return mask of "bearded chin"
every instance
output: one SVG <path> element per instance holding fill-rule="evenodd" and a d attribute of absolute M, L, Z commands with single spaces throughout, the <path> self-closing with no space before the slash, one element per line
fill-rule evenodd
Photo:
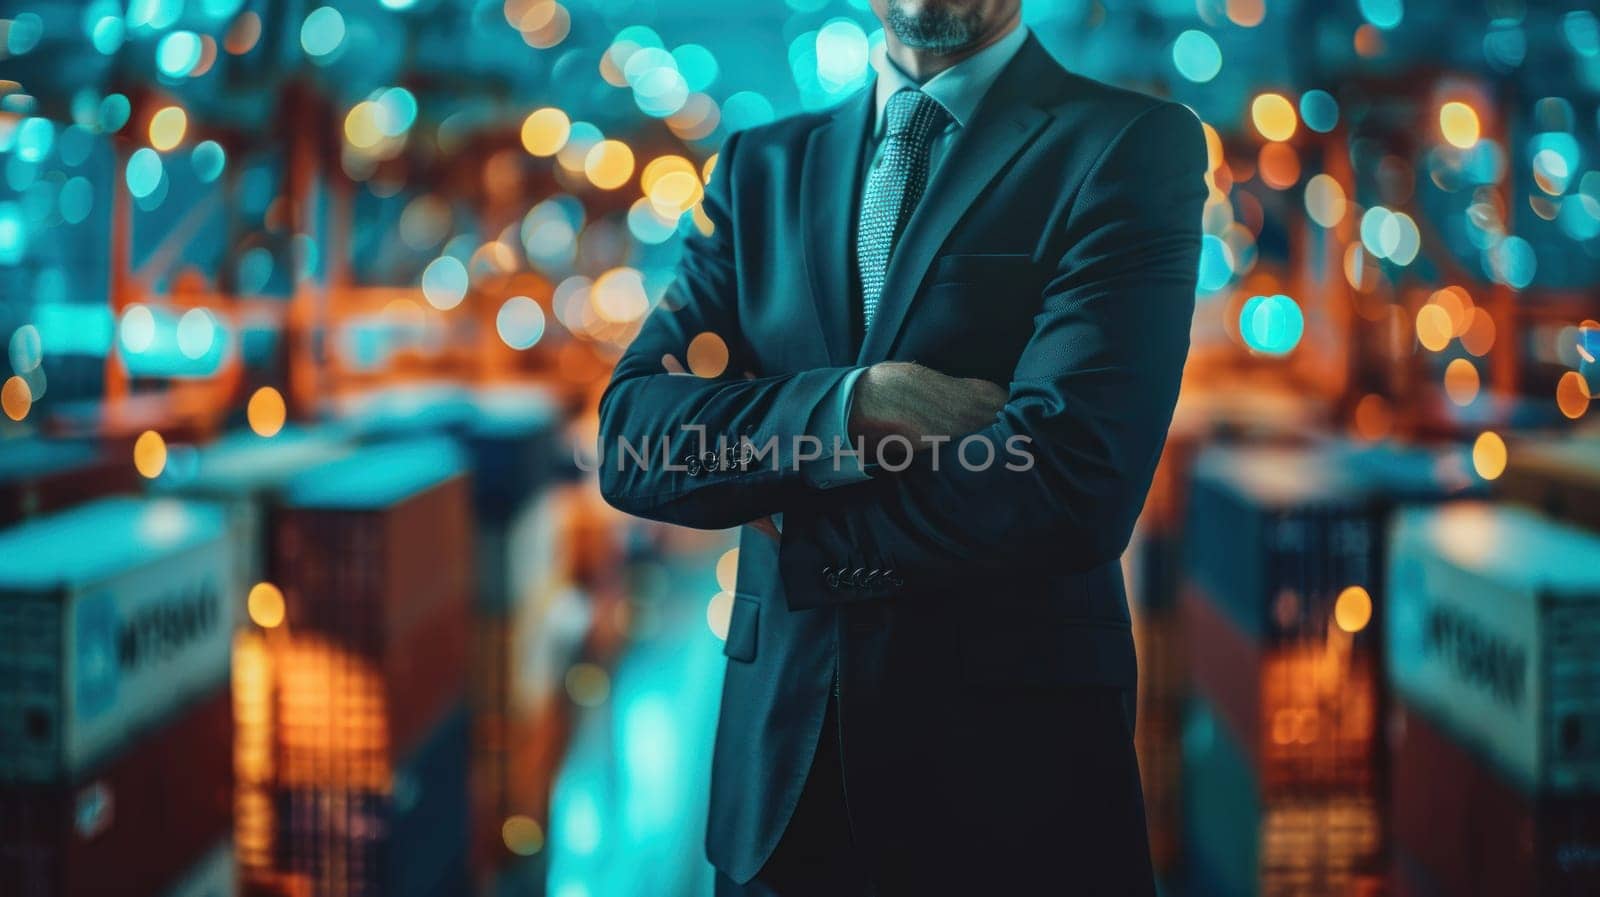
<path fill-rule="evenodd" d="M 979 17 L 975 12 L 964 16 L 944 7 L 925 8 L 915 15 L 907 13 L 899 0 L 891 0 L 888 11 L 889 24 L 899 40 L 908 47 L 941 55 L 947 55 L 971 47 L 979 37 Z"/>

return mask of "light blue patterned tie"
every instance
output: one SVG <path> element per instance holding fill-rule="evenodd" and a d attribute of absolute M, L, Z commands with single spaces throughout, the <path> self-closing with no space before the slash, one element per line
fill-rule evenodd
<path fill-rule="evenodd" d="M 877 163 L 868 176 L 860 209 L 856 246 L 858 270 L 862 291 L 864 322 L 870 328 L 883 289 L 888 263 L 896 241 L 925 189 L 929 173 L 932 138 L 947 124 L 949 113 L 935 99 L 919 90 L 902 89 L 891 96 L 886 106 L 884 143 Z"/>

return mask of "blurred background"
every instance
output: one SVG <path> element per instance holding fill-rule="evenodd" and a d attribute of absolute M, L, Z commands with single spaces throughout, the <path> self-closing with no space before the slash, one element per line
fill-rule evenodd
<path fill-rule="evenodd" d="M 626 520 L 603 505 L 584 467 L 608 370 L 671 278 L 681 235 L 709 225 L 697 203 L 728 133 L 840 100 L 866 83 L 881 31 L 861 0 L 9 0 L 0 16 L 0 468 L 0 894 L 44 895 L 709 895 L 701 836 L 735 560 L 733 537 Z M 1142 668 L 1139 744 L 1155 858 L 1166 895 L 1600 895 L 1600 439 L 1588 405 L 1600 386 L 1600 20 L 1584 0 L 1024 0 L 1025 20 L 1068 68 L 1187 102 L 1207 124 L 1211 169 L 1192 356 L 1167 453 L 1126 561 Z M 702 376 L 724 374 L 723 337 L 707 333 L 663 365 Z"/>

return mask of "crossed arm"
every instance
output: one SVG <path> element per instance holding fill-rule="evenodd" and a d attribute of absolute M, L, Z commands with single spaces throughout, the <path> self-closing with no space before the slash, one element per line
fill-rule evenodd
<path fill-rule="evenodd" d="M 1053 569 L 1088 569 L 1118 557 L 1131 533 L 1168 426 L 1187 349 L 1198 259 L 1204 147 L 1197 121 L 1183 107 L 1161 103 L 1136 117 L 1101 155 L 1069 205 L 1056 273 L 1044 289 L 1033 332 L 1006 390 L 911 365 L 875 365 L 856 381 L 850 430 L 870 442 L 899 434 L 917 443 L 924 435 L 975 432 L 993 446 L 1026 445 L 1029 464 L 964 464 L 956 440 L 919 454 L 908 469 L 821 493 L 807 486 L 791 438 L 806 431 L 812 411 L 853 369 L 827 368 L 742 380 L 736 372 L 758 367 L 739 337 L 733 245 L 734 161 L 738 137 L 730 138 L 704 201 L 714 232 L 689 239 L 677 282 L 620 361 L 601 405 L 601 489 L 612 504 L 633 514 L 697 527 L 725 528 L 784 513 L 779 564 L 791 608 L 882 598 L 898 590 L 944 589 L 976 577 L 1047 564 Z M 728 342 L 729 364 L 723 376 L 711 379 L 664 373 L 661 361 L 707 331 Z M 718 446 L 742 438 L 763 446 L 774 436 L 777 455 L 749 464 Z M 843 568 L 897 571 L 841 590 L 827 572 Z M 647 465 L 619 454 L 620 439 L 636 445 L 647 437 L 654 449 Z"/>

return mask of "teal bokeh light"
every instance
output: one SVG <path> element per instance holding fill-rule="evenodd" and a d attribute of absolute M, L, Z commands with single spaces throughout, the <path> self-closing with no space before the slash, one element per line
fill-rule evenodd
<path fill-rule="evenodd" d="M 1255 296 L 1245 302 L 1240 313 L 1240 334 L 1247 346 L 1257 352 L 1270 355 L 1286 355 L 1300 343 L 1304 330 L 1304 317 L 1298 305 L 1287 295 L 1276 294 L 1269 296 Z"/>
<path fill-rule="evenodd" d="M 1220 47 L 1209 34 L 1198 30 L 1186 30 L 1174 40 L 1172 47 L 1173 62 L 1180 75 L 1191 82 L 1202 83 L 1211 81 L 1220 71 L 1223 59 Z"/>
<path fill-rule="evenodd" d="M 174 31 L 163 37 L 158 45 L 156 57 L 157 66 L 161 73 L 172 78 L 180 78 L 188 76 L 200 62 L 202 55 L 202 46 L 199 36 L 191 31 Z"/>
<path fill-rule="evenodd" d="M 164 167 L 158 152 L 147 147 L 135 151 L 130 157 L 125 169 L 125 180 L 130 193 L 136 198 L 148 197 L 156 191 L 164 175 Z"/>
<path fill-rule="evenodd" d="M 1301 118 L 1309 129 L 1321 133 L 1331 132 L 1338 125 L 1339 107 L 1335 98 L 1325 90 L 1313 89 L 1303 94 L 1299 103 Z"/>

